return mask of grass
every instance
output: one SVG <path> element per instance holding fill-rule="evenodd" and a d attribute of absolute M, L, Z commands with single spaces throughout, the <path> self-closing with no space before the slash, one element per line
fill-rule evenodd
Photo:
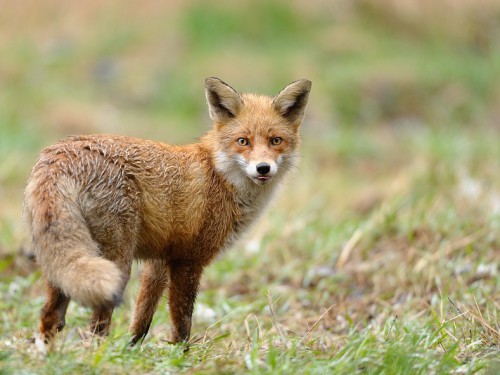
<path fill-rule="evenodd" d="M 104 7 L 97 1 L 58 6 L 59 12 L 40 2 L 27 12 L 12 3 L 0 13 L 0 80 L 5 88 L 0 96 L 0 374 L 56 373 L 340 373 L 427 374 L 496 373 L 500 367 L 500 174 L 498 113 L 500 50 L 497 22 L 500 12 L 497 3 L 484 0 L 474 7 L 458 1 L 452 21 L 440 22 L 448 11 L 439 4 L 411 7 L 412 1 L 388 2 L 381 8 L 376 1 L 364 0 L 351 6 L 276 2 L 223 2 L 213 7 L 197 1 L 169 5 L 148 2 L 136 7 L 111 1 Z M 35 340 L 38 314 L 44 300 L 40 275 L 26 255 L 30 244 L 21 223 L 22 190 L 38 151 L 68 134 L 104 132 L 125 134 L 180 143 L 189 142 L 208 128 L 203 97 L 203 77 L 217 75 L 240 89 L 273 94 L 289 81 L 304 76 L 312 79 L 314 85 L 303 133 L 303 160 L 278 201 L 247 238 L 207 268 L 196 308 L 190 350 L 167 343 L 169 320 L 165 301 L 155 315 L 151 331 L 141 347 L 129 348 L 127 330 L 138 286 L 139 265 L 135 267 L 124 303 L 115 313 L 111 335 L 103 341 L 84 332 L 90 311 L 70 303 L 66 329 L 48 349 Z"/>

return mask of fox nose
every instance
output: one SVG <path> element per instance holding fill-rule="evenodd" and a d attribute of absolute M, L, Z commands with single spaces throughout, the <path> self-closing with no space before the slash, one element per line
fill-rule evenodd
<path fill-rule="evenodd" d="M 269 173 L 271 168 L 269 164 L 265 163 L 259 163 L 256 167 L 257 172 L 260 174 L 264 175 L 268 173 Z"/>

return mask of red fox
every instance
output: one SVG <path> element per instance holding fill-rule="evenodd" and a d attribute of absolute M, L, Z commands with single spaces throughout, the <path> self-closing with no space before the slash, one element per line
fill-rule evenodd
<path fill-rule="evenodd" d="M 106 135 L 71 136 L 42 151 L 33 168 L 25 192 L 24 215 L 31 231 L 36 259 L 45 280 L 47 297 L 40 315 L 40 334 L 47 342 L 64 327 L 66 311 L 71 298 L 94 311 L 89 325 L 92 332 L 103 335 L 109 332 L 113 309 L 120 303 L 135 258 L 144 262 L 140 288 L 130 329 L 132 345 L 145 338 L 162 294 L 167 291 L 172 326 L 171 337 L 172 342 L 189 341 L 193 310 L 203 269 L 223 250 L 229 248 L 261 213 L 289 170 L 297 165 L 300 130 L 312 82 L 304 79 L 289 84 L 274 98 L 250 94 L 240 94 L 218 78 L 206 78 L 206 97 L 214 128 L 192 145 L 179 146 L 122 136 Z"/>

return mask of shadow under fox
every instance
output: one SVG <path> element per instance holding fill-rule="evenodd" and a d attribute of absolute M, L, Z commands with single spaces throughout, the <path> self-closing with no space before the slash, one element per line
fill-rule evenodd
<path fill-rule="evenodd" d="M 192 314 L 202 271 L 218 253 L 229 247 L 258 216 L 267 205 L 283 177 L 298 161 L 299 131 L 311 85 L 309 80 L 299 80 L 287 86 L 274 98 L 249 94 L 240 94 L 217 78 L 206 78 L 206 95 L 213 128 L 196 143 L 183 146 L 113 135 L 97 135 L 69 137 L 42 151 L 34 167 L 25 192 L 24 214 L 31 230 L 35 255 L 47 285 L 47 298 L 41 312 L 40 333 L 48 340 L 64 327 L 66 309 L 71 298 L 93 309 L 90 330 L 105 335 L 109 330 L 113 310 L 120 302 L 129 278 L 133 259 L 144 260 L 140 289 L 131 326 L 132 344 L 142 339 L 147 333 L 162 294 L 167 291 L 172 325 L 171 340 L 177 342 L 189 340 Z"/>

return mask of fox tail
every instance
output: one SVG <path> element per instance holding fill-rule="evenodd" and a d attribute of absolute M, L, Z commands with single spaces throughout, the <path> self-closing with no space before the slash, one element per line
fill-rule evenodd
<path fill-rule="evenodd" d="M 55 183 L 46 180 L 41 182 L 32 179 L 28 185 L 25 195 L 24 215 L 31 229 L 35 256 L 44 276 L 50 284 L 61 289 L 63 293 L 84 305 L 92 307 L 113 306 L 117 305 L 121 302 L 125 281 L 123 272 L 111 261 L 104 258 L 100 255 L 99 246 L 93 239 L 80 209 L 76 203 L 77 189 L 72 183 L 59 180 Z"/>

